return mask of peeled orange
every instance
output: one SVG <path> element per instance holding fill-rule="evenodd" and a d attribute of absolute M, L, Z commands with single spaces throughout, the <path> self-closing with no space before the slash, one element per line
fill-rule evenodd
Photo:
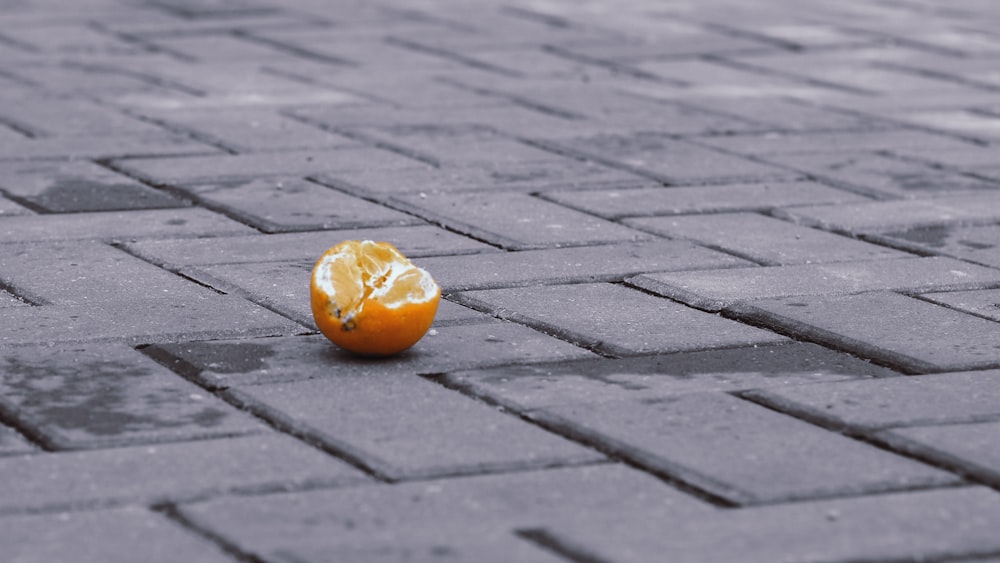
<path fill-rule="evenodd" d="M 312 312 L 318 328 L 330 340 L 342 348 L 364 355 L 381 356 L 395 354 L 412 346 L 424 336 L 431 326 L 440 300 L 441 290 L 428 272 L 415 266 L 393 244 L 382 242 L 349 240 L 332 247 L 321 256 L 313 268 L 310 286 Z"/>

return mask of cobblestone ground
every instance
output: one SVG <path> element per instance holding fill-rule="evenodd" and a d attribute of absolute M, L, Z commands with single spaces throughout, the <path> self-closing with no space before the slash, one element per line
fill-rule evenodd
<path fill-rule="evenodd" d="M 0 0 L 0 560 L 16 562 L 363 562 L 1000 561 L 1000 10 L 995 0 L 760 1 L 398 0 Z M 407 354 L 376 362 L 341 353 L 315 330 L 308 303 L 308 271 L 325 248 L 351 237 L 392 241 L 440 281 L 446 297 L 431 333 Z"/>

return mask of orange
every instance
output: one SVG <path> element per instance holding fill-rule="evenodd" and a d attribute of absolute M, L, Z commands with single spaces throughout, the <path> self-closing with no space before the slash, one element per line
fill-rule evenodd
<path fill-rule="evenodd" d="M 347 240 L 329 249 L 320 257 L 313 268 L 310 285 L 313 316 L 320 331 L 330 340 L 342 348 L 364 355 L 381 356 L 395 354 L 412 346 L 424 336 L 433 322 L 441 296 L 440 288 L 426 271 L 415 266 L 392 244 L 383 242 Z"/>

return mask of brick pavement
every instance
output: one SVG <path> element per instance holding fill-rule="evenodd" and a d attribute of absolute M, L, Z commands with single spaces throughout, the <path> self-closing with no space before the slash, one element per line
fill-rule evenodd
<path fill-rule="evenodd" d="M 1000 8 L 989 0 L 699 1 L 358 0 L 7 0 L 0 3 L 0 559 L 17 562 L 628 561 L 1000 561 Z M 432 331 L 412 350 L 381 361 L 339 351 L 315 330 L 307 298 L 308 271 L 323 249 L 348 238 L 390 240 L 438 278 L 446 294 Z"/>

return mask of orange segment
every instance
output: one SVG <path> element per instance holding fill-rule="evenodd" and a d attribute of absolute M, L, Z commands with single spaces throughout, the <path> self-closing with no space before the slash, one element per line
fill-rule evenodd
<path fill-rule="evenodd" d="M 429 330 L 437 310 L 441 293 L 440 288 L 426 271 L 414 265 L 390 243 L 352 240 L 343 242 L 326 251 L 315 264 L 310 283 L 313 316 L 320 331 L 333 342 L 342 348 L 364 355 L 390 355 L 411 347 Z"/>

